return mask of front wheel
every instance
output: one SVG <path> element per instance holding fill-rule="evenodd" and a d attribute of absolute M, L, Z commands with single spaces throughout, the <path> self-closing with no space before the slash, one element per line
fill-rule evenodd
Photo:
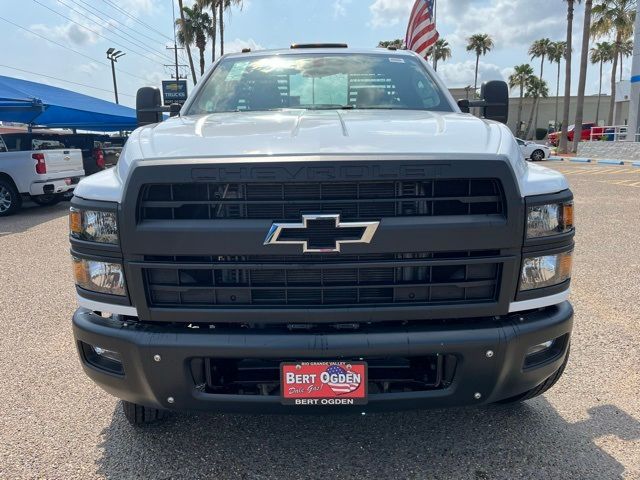
<path fill-rule="evenodd" d="M 58 194 L 46 194 L 44 195 L 32 196 L 31 199 L 37 204 L 41 206 L 49 206 L 54 205 L 58 203 L 62 200 L 62 195 Z"/>
<path fill-rule="evenodd" d="M 16 188 L 11 181 L 5 180 L 4 178 L 0 178 L 0 217 L 12 215 L 13 214 L 20 209 L 22 203 L 20 195 Z"/>
<path fill-rule="evenodd" d="M 532 161 L 540 161 L 544 159 L 545 158 L 545 154 L 543 150 L 539 149 L 538 149 L 533 152 L 532 151 L 531 157 Z"/>
<path fill-rule="evenodd" d="M 167 411 L 149 407 L 122 400 L 123 413 L 130 424 L 134 426 L 142 426 L 164 420 L 167 416 Z"/>

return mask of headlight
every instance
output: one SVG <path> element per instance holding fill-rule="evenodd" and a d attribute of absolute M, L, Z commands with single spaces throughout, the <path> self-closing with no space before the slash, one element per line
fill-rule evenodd
<path fill-rule="evenodd" d="M 114 244 L 118 244 L 118 229 L 116 216 L 116 212 L 109 212 L 93 210 L 85 210 L 71 207 L 69 217 L 70 233 L 72 237 L 81 240 L 99 243 Z"/>
<path fill-rule="evenodd" d="M 572 251 L 557 254 L 526 258 L 523 261 L 521 274 L 520 287 L 521 291 L 553 286 L 564 282 L 571 278 L 572 258 Z"/>
<path fill-rule="evenodd" d="M 527 238 L 536 238 L 556 235 L 570 231 L 573 227 L 573 202 L 564 202 L 562 203 L 555 203 L 533 206 L 528 207 L 527 224 Z"/>
<path fill-rule="evenodd" d="M 118 263 L 111 263 L 99 261 L 82 259 L 77 257 L 73 257 L 75 281 L 78 286 L 84 289 L 95 292 L 122 296 L 126 296 L 124 275 L 122 265 Z"/>

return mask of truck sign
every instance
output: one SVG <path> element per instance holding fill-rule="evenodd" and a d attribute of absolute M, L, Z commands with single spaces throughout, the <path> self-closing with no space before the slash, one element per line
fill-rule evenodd
<path fill-rule="evenodd" d="M 166 81 L 162 81 L 163 101 L 164 105 L 170 105 L 174 103 L 185 104 L 187 97 L 187 84 L 186 80 L 170 80 Z"/>

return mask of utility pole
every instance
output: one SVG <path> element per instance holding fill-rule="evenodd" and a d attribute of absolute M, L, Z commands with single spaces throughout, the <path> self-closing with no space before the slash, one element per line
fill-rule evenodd
<path fill-rule="evenodd" d="M 166 47 L 167 50 L 174 50 L 174 57 L 175 61 L 174 64 L 165 64 L 164 67 L 171 67 L 175 68 L 175 74 L 172 74 L 171 77 L 177 79 L 175 80 L 186 79 L 186 75 L 180 75 L 179 70 L 180 67 L 188 67 L 188 65 L 183 64 L 179 64 L 178 57 L 178 50 L 183 50 L 183 47 L 178 47 L 175 42 L 173 47 L 169 46 Z"/>
<path fill-rule="evenodd" d="M 126 54 L 114 48 L 109 48 L 106 53 L 107 57 L 111 62 L 113 82 L 114 86 L 115 100 L 115 104 L 119 104 L 117 85 L 115 69 L 115 64 L 117 60 Z"/>
<path fill-rule="evenodd" d="M 630 86 L 630 94 L 629 121 L 627 137 L 634 141 L 640 140 L 636 135 L 640 124 L 640 2 L 638 2 L 636 16 L 634 32 L 634 42 Z"/>

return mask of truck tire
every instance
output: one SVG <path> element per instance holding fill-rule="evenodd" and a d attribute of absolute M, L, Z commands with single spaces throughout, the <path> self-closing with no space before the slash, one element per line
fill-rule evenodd
<path fill-rule="evenodd" d="M 32 201 L 37 204 L 41 206 L 49 206 L 54 205 L 58 203 L 62 200 L 62 194 L 45 194 L 43 195 L 31 196 Z"/>
<path fill-rule="evenodd" d="M 157 422 L 165 419 L 167 415 L 167 411 L 144 406 L 123 400 L 122 402 L 122 406 L 124 414 L 129 423 L 134 426 L 141 426 Z"/>
<path fill-rule="evenodd" d="M 22 199 L 18 191 L 12 181 L 6 177 L 0 176 L 0 217 L 12 215 L 20 209 L 22 204 Z"/>
<path fill-rule="evenodd" d="M 495 402 L 499 404 L 508 404 L 526 401 L 543 394 L 556 384 L 563 374 L 568 362 L 570 351 L 568 347 L 564 361 L 557 371 L 544 381 L 544 382 L 530 390 L 519 395 Z"/>

